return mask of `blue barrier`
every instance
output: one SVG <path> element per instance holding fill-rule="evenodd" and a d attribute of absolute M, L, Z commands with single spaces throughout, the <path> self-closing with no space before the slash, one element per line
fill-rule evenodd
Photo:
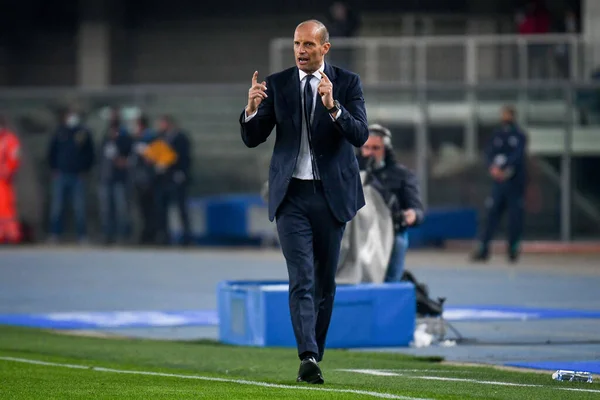
<path fill-rule="evenodd" d="M 367 284 L 338 286 L 335 301 L 331 324 L 328 333 L 327 346 L 331 348 L 386 347 L 407 347 L 412 340 L 415 327 L 416 311 L 415 289 L 411 283 L 401 283 L 379 285 Z M 224 343 L 249 346 L 260 346 L 296 347 L 289 311 L 287 282 L 269 281 L 225 281 L 218 284 L 218 293 L 219 339 Z"/>
<path fill-rule="evenodd" d="M 214 196 L 190 199 L 188 203 L 192 235 L 195 243 L 200 245 L 217 246 L 222 245 L 229 246 L 243 245 L 258 246 L 265 240 L 274 237 L 274 225 L 268 219 L 267 206 L 259 195 L 253 194 L 233 194 L 231 195 Z M 170 234 L 172 242 L 179 242 L 182 233 L 178 215 L 176 210 L 172 209 L 169 214 Z"/>
<path fill-rule="evenodd" d="M 423 222 L 420 226 L 408 229 L 409 241 L 409 246 L 412 248 L 435 245 L 441 245 L 446 240 L 466 240 L 475 239 L 477 235 L 478 217 L 477 209 L 472 208 L 432 208 L 427 211 Z"/>
<path fill-rule="evenodd" d="M 202 245 L 250 245 L 257 246 L 272 239 L 275 233 L 275 225 L 268 220 L 267 206 L 258 194 L 234 194 L 193 199 L 188 202 L 192 231 L 196 243 Z M 427 210 L 423 224 L 417 227 L 408 229 L 410 248 L 443 244 L 444 240 L 455 239 L 474 239 L 477 234 L 477 210 L 473 208 L 434 208 Z M 169 216 L 172 240 L 177 242 L 181 235 L 181 229 L 176 211 L 171 209 Z"/>

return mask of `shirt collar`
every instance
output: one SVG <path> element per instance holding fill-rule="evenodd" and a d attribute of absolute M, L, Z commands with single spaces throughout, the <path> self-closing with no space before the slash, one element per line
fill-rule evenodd
<path fill-rule="evenodd" d="M 319 80 L 321 80 L 322 75 L 321 74 L 324 70 L 325 64 L 323 63 L 318 70 L 311 74 Z M 300 69 L 298 69 L 299 73 L 299 78 L 301 82 L 308 74 Z"/>

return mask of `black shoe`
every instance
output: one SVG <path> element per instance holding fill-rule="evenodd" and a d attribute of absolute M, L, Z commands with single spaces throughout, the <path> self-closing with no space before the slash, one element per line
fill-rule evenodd
<path fill-rule="evenodd" d="M 298 373 L 297 382 L 304 382 L 312 384 L 323 384 L 324 380 L 322 376 L 322 373 L 318 364 L 314 357 L 310 357 L 303 359 L 300 365 Z"/>
<path fill-rule="evenodd" d="M 479 251 L 471 255 L 470 261 L 471 260 L 473 262 L 484 262 L 488 261 L 489 257 L 489 253 L 486 251 Z"/>
<path fill-rule="evenodd" d="M 514 244 L 509 244 L 507 250 L 508 256 L 508 260 L 510 263 L 514 263 L 518 262 L 520 254 L 520 248 L 518 243 Z"/>

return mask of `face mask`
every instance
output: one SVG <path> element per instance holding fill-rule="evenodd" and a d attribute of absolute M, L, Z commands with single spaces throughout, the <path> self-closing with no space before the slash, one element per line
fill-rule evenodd
<path fill-rule="evenodd" d="M 80 121 L 79 116 L 75 114 L 72 114 L 68 116 L 66 120 L 66 125 L 71 128 L 72 128 L 78 125 Z"/>

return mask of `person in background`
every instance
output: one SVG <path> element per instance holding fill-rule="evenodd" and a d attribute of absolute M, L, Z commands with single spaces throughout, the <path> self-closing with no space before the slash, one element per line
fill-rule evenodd
<path fill-rule="evenodd" d="M 130 233 L 129 200 L 130 189 L 129 182 L 129 159 L 132 154 L 133 146 L 133 140 L 127 131 L 122 125 L 118 111 L 113 111 L 104 137 L 100 147 L 99 196 L 99 202 L 101 221 L 105 244 L 110 244 L 117 240 L 123 243 L 127 241 Z"/>
<path fill-rule="evenodd" d="M 354 37 L 357 33 L 360 26 L 360 17 L 344 2 L 340 1 L 336 1 L 331 4 L 328 11 L 329 29 L 330 37 L 334 40 L 337 38 L 347 38 Z M 350 70 L 352 69 L 353 53 L 353 48 L 340 45 L 340 48 L 331 53 L 332 62 L 341 67 Z"/>
<path fill-rule="evenodd" d="M 526 4 L 523 12 L 518 12 L 516 18 L 518 33 L 521 35 L 542 35 L 550 33 L 551 21 L 550 14 L 542 0 L 529 0 Z M 529 69 L 528 74 L 530 79 L 546 79 L 550 78 L 548 67 L 551 61 L 551 47 L 547 44 L 536 42 L 529 42 L 527 45 L 527 58 Z"/>
<path fill-rule="evenodd" d="M 155 167 L 151 160 L 145 157 L 144 152 L 148 147 L 156 138 L 156 134 L 149 126 L 148 119 L 146 115 L 142 115 L 135 121 L 134 134 L 134 148 L 132 160 L 132 179 L 136 197 L 141 216 L 142 226 L 139 241 L 140 244 L 152 244 L 156 238 L 155 203 Z"/>
<path fill-rule="evenodd" d="M 360 168 L 369 174 L 368 178 L 376 179 L 380 188 L 385 192 L 384 197 L 390 208 L 394 222 L 395 239 L 384 282 L 400 282 L 404 271 L 405 256 L 408 248 L 408 239 L 407 228 L 420 224 L 424 218 L 424 211 L 420 195 L 420 191 L 417 179 L 414 173 L 409 169 L 396 161 L 393 151 L 390 130 L 378 124 L 369 125 L 369 138 L 361 148 L 358 158 Z"/>
<path fill-rule="evenodd" d="M 74 209 L 77 235 L 81 244 L 87 243 L 85 175 L 91 170 L 95 160 L 93 139 L 91 131 L 82 124 L 80 114 L 74 110 L 69 110 L 64 115 L 60 124 L 51 138 L 48 148 L 48 161 L 52 174 L 52 187 L 50 217 L 50 236 L 49 241 L 52 243 L 58 241 L 62 231 L 62 222 L 67 194 L 70 195 Z"/>
<path fill-rule="evenodd" d="M 573 56 L 573 52 L 577 47 L 573 48 L 572 43 L 568 42 L 560 43 L 555 46 L 555 56 L 557 65 L 560 75 L 559 77 L 565 79 L 569 79 L 573 73 L 577 74 L 577 71 L 571 71 L 571 60 Z M 563 17 L 558 24 L 557 29 L 556 29 L 558 33 L 575 35 L 579 33 L 579 25 L 577 16 L 572 9 L 567 9 L 564 13 Z"/>
<path fill-rule="evenodd" d="M 517 124 L 515 120 L 515 109 L 511 106 L 504 106 L 501 114 L 502 124 L 493 134 L 487 146 L 486 157 L 490 175 L 493 180 L 491 196 L 486 200 L 486 206 L 488 210 L 487 222 L 480 240 L 479 248 L 472 257 L 472 261 L 486 261 L 489 256 L 489 244 L 495 232 L 497 226 L 505 210 L 508 209 L 509 224 L 508 241 L 508 249 L 509 261 L 517 262 L 519 254 L 519 246 L 522 234 L 524 214 L 524 203 L 527 180 L 527 162 L 526 155 L 527 137 L 523 131 Z"/>
<path fill-rule="evenodd" d="M 19 243 L 21 239 L 21 231 L 18 217 L 16 196 L 15 192 L 14 179 L 20 165 L 20 142 L 16 134 L 9 129 L 8 121 L 4 116 L 0 115 L 0 243 Z"/>
<path fill-rule="evenodd" d="M 187 204 L 191 162 L 190 151 L 190 143 L 187 135 L 177 127 L 173 118 L 167 114 L 159 118 L 157 125 L 157 129 L 159 138 L 167 143 L 170 148 L 176 153 L 176 158 L 175 162 L 165 169 L 157 169 L 157 192 L 158 226 L 159 243 L 167 244 L 169 235 L 168 228 L 168 211 L 171 201 L 175 203 L 178 211 L 182 228 L 182 245 L 189 245 L 191 241 L 191 235 Z"/>

